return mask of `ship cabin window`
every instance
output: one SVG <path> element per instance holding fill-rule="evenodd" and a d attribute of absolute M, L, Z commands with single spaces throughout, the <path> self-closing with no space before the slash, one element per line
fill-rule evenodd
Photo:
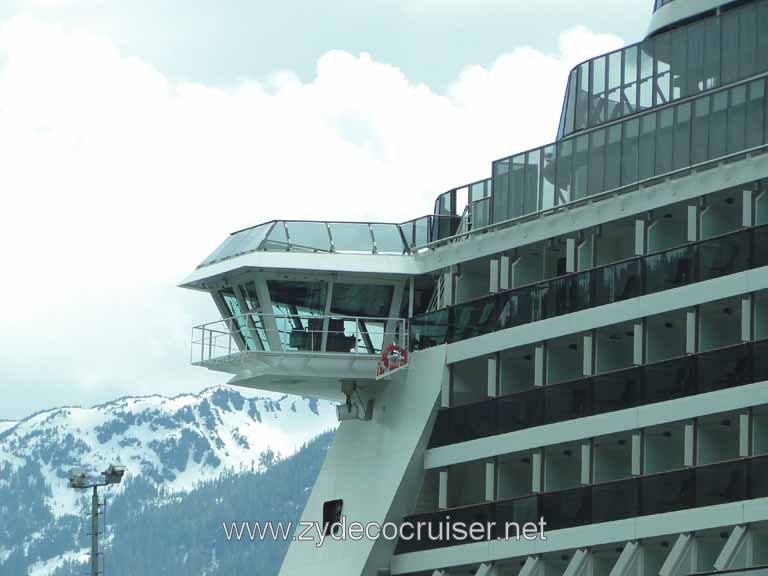
<path fill-rule="evenodd" d="M 677 310 L 665 314 L 657 315 L 647 318 L 645 324 L 646 363 L 653 363 L 683 356 L 686 350 L 687 328 L 686 310 Z"/>
<path fill-rule="evenodd" d="M 385 320 L 389 315 L 394 291 L 393 285 L 382 285 L 355 283 L 332 283 L 322 281 L 268 280 L 268 286 L 276 323 L 284 349 L 295 350 L 338 352 L 351 352 L 377 354 L 394 338 L 386 331 L 396 329 L 388 326 Z"/>
<path fill-rule="evenodd" d="M 323 505 L 323 529 L 325 535 L 331 535 L 333 530 L 334 536 L 340 528 L 338 524 L 342 521 L 343 501 L 342 499 L 326 501 Z"/>
<path fill-rule="evenodd" d="M 599 374 L 627 368 L 634 364 L 634 327 L 632 323 L 623 323 L 596 330 L 595 371 Z"/>
<path fill-rule="evenodd" d="M 532 493 L 533 489 L 533 457 L 531 453 L 518 453 L 499 457 L 498 463 L 497 482 L 497 496 L 498 500 L 503 500 L 521 497 Z"/>
<path fill-rule="evenodd" d="M 469 404 L 481 401 L 487 397 L 488 383 L 488 358 L 480 357 L 453 364 L 451 368 L 452 382 L 451 406 L 459 406 Z"/>
<path fill-rule="evenodd" d="M 535 350 L 533 346 L 528 346 L 504 351 L 500 353 L 499 360 L 499 395 L 504 396 L 525 391 L 533 388 L 535 379 Z"/>
<path fill-rule="evenodd" d="M 698 452 L 697 465 L 705 465 L 739 458 L 740 417 L 738 413 L 721 414 L 705 416 L 698 419 L 698 429 L 697 442 Z"/>
<path fill-rule="evenodd" d="M 739 298 L 732 298 L 703 304 L 699 308 L 699 351 L 701 352 L 738 344 L 741 340 L 742 331 L 741 302 Z"/>
<path fill-rule="evenodd" d="M 579 444 L 573 443 L 554 446 L 549 446 L 544 449 L 544 470 L 545 484 L 544 488 L 547 493 L 576 487 L 580 485 L 581 477 L 581 448 Z"/>
<path fill-rule="evenodd" d="M 631 462 L 632 458 L 631 437 L 630 432 L 594 438 L 593 446 L 593 481 L 596 483 L 609 482 L 622 479 L 631 476 Z"/>
<path fill-rule="evenodd" d="M 547 342 L 547 360 L 546 381 L 548 385 L 552 385 L 571 380 L 579 379 L 584 375 L 583 366 L 583 351 L 582 338 L 578 335 L 571 335 L 565 337 L 554 339 Z"/>
<path fill-rule="evenodd" d="M 680 423 L 671 423 L 645 429 L 643 434 L 644 448 L 644 456 L 643 460 L 644 474 L 648 475 L 680 469 L 684 467 L 684 458 L 685 450 L 684 446 L 685 438 L 684 425 Z"/>
<path fill-rule="evenodd" d="M 474 461 L 452 465 L 449 470 L 448 495 L 448 504 L 449 508 L 473 505 L 485 501 L 486 493 L 485 494 L 486 482 L 485 475 L 487 470 L 484 462 L 480 461 Z"/>

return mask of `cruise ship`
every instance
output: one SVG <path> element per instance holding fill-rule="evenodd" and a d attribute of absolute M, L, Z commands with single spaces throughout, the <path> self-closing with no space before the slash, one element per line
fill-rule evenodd
<path fill-rule="evenodd" d="M 555 142 L 492 161 L 489 178 L 439 194 L 431 214 L 404 223 L 273 221 L 233 233 L 185 279 L 181 286 L 210 294 L 222 318 L 192 329 L 192 364 L 231 375 L 230 384 L 336 402 L 340 425 L 301 518 L 322 527 L 325 541 L 291 541 L 280 576 L 682 576 L 698 573 L 768 574 L 768 156 L 768 0 L 656 0 L 645 40 L 579 64 L 570 73 Z M 427 528 L 418 534 L 401 530 L 397 537 L 347 537 L 341 522 Z M 509 536 L 509 526 L 540 525 L 531 538 Z M 488 527 L 466 535 L 456 526 Z"/>

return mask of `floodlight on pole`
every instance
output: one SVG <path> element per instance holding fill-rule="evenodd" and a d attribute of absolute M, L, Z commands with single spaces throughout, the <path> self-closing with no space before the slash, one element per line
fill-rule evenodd
<path fill-rule="evenodd" d="M 90 477 L 83 469 L 77 468 L 73 468 L 69 473 L 69 487 L 79 490 L 92 489 L 91 508 L 91 569 L 90 576 L 99 576 L 98 564 L 99 550 L 99 505 L 98 488 L 107 486 L 120 484 L 125 473 L 125 467 L 113 464 L 98 476 L 94 477 Z"/>

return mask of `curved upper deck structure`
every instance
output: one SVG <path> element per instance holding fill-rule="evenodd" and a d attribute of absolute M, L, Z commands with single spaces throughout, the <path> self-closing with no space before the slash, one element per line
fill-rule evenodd
<path fill-rule="evenodd" d="M 705 15 L 734 2 L 734 0 L 655 0 L 654 9 L 648 31 L 649 36 L 658 32 L 680 24 L 681 23 Z"/>

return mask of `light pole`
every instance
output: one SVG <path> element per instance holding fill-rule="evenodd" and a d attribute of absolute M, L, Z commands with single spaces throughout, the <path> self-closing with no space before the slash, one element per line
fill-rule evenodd
<path fill-rule="evenodd" d="M 125 468 L 121 466 L 111 465 L 101 475 L 94 477 L 90 477 L 81 469 L 72 469 L 69 474 L 69 487 L 80 490 L 92 489 L 91 508 L 91 569 L 90 576 L 99 576 L 98 562 L 99 552 L 99 499 L 97 489 L 100 487 L 119 484 L 124 476 Z"/>

